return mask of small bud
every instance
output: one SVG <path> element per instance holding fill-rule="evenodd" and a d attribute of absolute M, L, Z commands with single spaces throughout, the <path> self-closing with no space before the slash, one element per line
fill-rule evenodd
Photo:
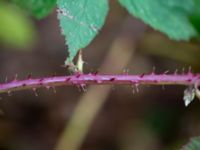
<path fill-rule="evenodd" d="M 78 71 L 79 72 L 83 73 L 81 72 L 83 72 L 84 63 L 82 55 L 82 50 L 79 50 L 77 63 L 76 64 Z"/>
<path fill-rule="evenodd" d="M 70 71 L 71 73 L 75 73 L 79 71 L 78 70 L 77 66 L 75 66 L 73 62 L 72 62 L 67 59 L 65 62 L 65 65 L 69 72 Z"/>
<path fill-rule="evenodd" d="M 184 90 L 184 95 L 183 99 L 186 107 L 194 100 L 195 94 L 195 90 L 193 86 L 189 86 L 188 88 Z"/>

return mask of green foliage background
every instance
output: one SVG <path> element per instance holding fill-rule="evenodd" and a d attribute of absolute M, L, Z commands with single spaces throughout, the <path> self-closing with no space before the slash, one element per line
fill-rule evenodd
<path fill-rule="evenodd" d="M 4 2 L 0 1 L 0 42 L 6 44 L 4 45 L 9 45 L 13 47 L 24 48 L 33 43 L 36 34 L 35 31 L 34 27 L 29 18 L 20 10 L 15 6 L 11 4 Z"/>

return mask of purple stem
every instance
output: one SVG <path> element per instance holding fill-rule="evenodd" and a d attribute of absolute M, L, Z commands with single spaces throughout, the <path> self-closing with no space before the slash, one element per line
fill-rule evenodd
<path fill-rule="evenodd" d="M 200 74 L 194 74 L 190 73 L 186 74 L 161 74 L 157 75 L 152 73 L 152 74 L 147 75 L 143 74 L 139 75 L 130 75 L 124 74 L 120 75 L 116 75 L 84 74 L 77 74 L 69 76 L 63 76 L 47 77 L 43 78 L 33 79 L 29 76 L 29 78 L 25 80 L 15 80 L 8 83 L 6 83 L 0 84 L 0 93 L 10 92 L 22 90 L 27 89 L 35 89 L 41 87 L 47 87 L 47 88 L 51 87 L 67 85 L 75 85 L 82 86 L 92 84 L 98 84 L 96 85 L 105 84 L 130 84 L 137 85 L 141 84 L 152 85 L 187 85 L 185 86 L 192 85 L 199 85 L 200 83 Z"/>

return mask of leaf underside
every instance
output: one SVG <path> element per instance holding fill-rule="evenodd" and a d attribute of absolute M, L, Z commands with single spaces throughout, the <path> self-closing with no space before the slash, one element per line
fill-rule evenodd
<path fill-rule="evenodd" d="M 188 144 L 181 149 L 182 150 L 200 150 L 200 137 L 194 137 L 196 138 L 192 138 Z"/>
<path fill-rule="evenodd" d="M 188 40 L 193 37 L 197 36 L 197 32 L 191 23 L 189 17 L 192 13 L 194 8 L 195 8 L 195 4 L 193 0 L 119 0 L 120 3 L 134 16 L 141 19 L 142 20 L 149 25 L 153 27 L 153 28 L 162 32 L 169 36 L 171 39 L 178 40 Z"/>
<path fill-rule="evenodd" d="M 80 49 L 85 48 L 94 38 L 102 27 L 105 21 L 106 16 L 108 12 L 108 1 L 106 0 L 58 0 L 57 4 L 58 6 L 58 16 L 63 36 L 64 34 L 66 41 L 67 46 L 68 44 L 69 56 L 67 60 L 68 61 L 72 61 Z"/>
<path fill-rule="evenodd" d="M 184 95 L 183 99 L 186 107 L 194 100 L 195 96 L 195 88 L 193 86 L 189 86 L 188 88 L 184 90 Z"/>

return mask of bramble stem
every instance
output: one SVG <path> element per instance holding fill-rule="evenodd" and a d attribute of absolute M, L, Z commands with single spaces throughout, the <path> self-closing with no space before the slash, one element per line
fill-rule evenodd
<path fill-rule="evenodd" d="M 51 87 L 68 85 L 77 85 L 79 86 L 95 84 L 99 85 L 104 84 L 109 84 L 107 85 L 114 84 L 112 85 L 121 84 L 131 84 L 138 85 L 142 84 L 151 85 L 191 85 L 200 84 L 200 74 L 195 74 L 189 73 L 187 74 L 160 74 L 158 75 L 154 74 L 144 75 L 146 74 L 136 75 L 129 75 L 125 74 L 119 75 L 111 75 L 89 74 L 77 74 L 69 76 L 62 76 L 48 77 L 35 79 L 29 78 L 25 80 L 16 80 L 6 83 L 0 84 L 0 93 L 10 92 L 28 89 L 33 89 L 41 87 Z"/>

